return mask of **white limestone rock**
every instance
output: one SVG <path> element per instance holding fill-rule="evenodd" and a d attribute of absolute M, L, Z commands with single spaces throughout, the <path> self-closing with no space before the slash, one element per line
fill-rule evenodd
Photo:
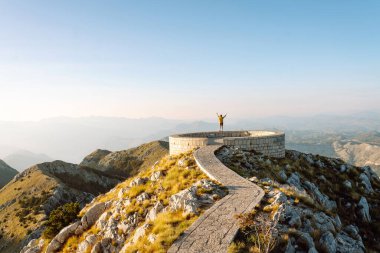
<path fill-rule="evenodd" d="M 123 199 L 125 194 L 127 193 L 129 189 L 127 188 L 121 188 L 118 193 L 118 197 L 119 199 Z"/>
<path fill-rule="evenodd" d="M 77 228 L 81 223 L 82 222 L 78 221 L 74 223 L 69 225 L 61 230 L 52 240 L 49 244 L 46 250 L 46 253 L 50 253 L 55 252 L 61 248 L 64 244 L 67 239 L 71 236 L 75 234 L 75 231 Z"/>
<path fill-rule="evenodd" d="M 353 225 L 349 225 L 344 228 L 344 232 L 348 234 L 351 237 L 357 240 L 362 241 L 362 239 L 359 233 L 359 230 L 357 226 Z"/>
<path fill-rule="evenodd" d="M 337 252 L 358 253 L 363 253 L 365 252 L 365 248 L 361 240 L 356 240 L 352 238 L 345 233 L 343 232 L 341 232 L 336 235 L 337 251 Z"/>
<path fill-rule="evenodd" d="M 19 252 L 22 253 L 40 253 L 42 250 L 44 244 L 44 240 L 43 239 L 37 240 L 39 239 L 33 239 Z"/>
<path fill-rule="evenodd" d="M 362 196 L 358 204 L 359 210 L 359 215 L 362 220 L 362 221 L 367 223 L 371 222 L 371 217 L 369 211 L 369 206 L 367 201 L 365 197 Z"/>
<path fill-rule="evenodd" d="M 333 234 L 329 231 L 328 231 L 323 234 L 322 235 L 319 241 L 320 245 L 324 252 L 329 253 L 335 253 L 337 248 L 336 241 Z"/>
<path fill-rule="evenodd" d="M 145 235 L 146 231 L 150 226 L 149 224 L 145 223 L 143 225 L 138 228 L 137 228 L 131 241 L 132 244 L 136 243 L 141 237 Z"/>
<path fill-rule="evenodd" d="M 337 206 L 336 202 L 329 199 L 328 196 L 327 196 L 320 192 L 318 187 L 315 184 L 308 181 L 307 180 L 304 184 L 305 187 L 313 197 L 319 203 L 325 208 L 330 211 L 334 210 L 338 207 Z"/>
<path fill-rule="evenodd" d="M 343 184 L 346 188 L 351 189 L 352 188 L 352 184 L 351 181 L 347 180 L 346 179 L 343 183 Z"/>
<path fill-rule="evenodd" d="M 159 180 L 160 178 L 164 176 L 164 173 L 161 171 L 157 171 L 153 172 L 150 178 L 150 180 L 154 182 Z"/>
<path fill-rule="evenodd" d="M 159 212 L 160 213 L 164 208 L 164 207 L 161 202 L 162 201 L 158 201 L 150 210 L 147 215 L 146 218 L 147 221 L 151 221 L 155 220 Z"/>
<path fill-rule="evenodd" d="M 318 212 L 317 214 L 316 212 L 312 218 L 316 228 L 320 230 L 322 233 L 330 231 L 330 232 L 335 233 L 336 231 L 336 220 L 327 215 L 323 212 Z"/>
<path fill-rule="evenodd" d="M 286 204 L 283 210 L 285 211 L 281 214 L 281 220 L 283 220 L 291 227 L 299 228 L 302 224 L 301 218 L 297 210 L 291 206 Z"/>
<path fill-rule="evenodd" d="M 371 184 L 370 180 L 366 174 L 365 173 L 361 173 L 363 174 L 360 174 L 359 179 L 360 179 L 363 186 L 364 186 L 366 194 L 367 193 L 373 193 L 374 191 Z"/>
<path fill-rule="evenodd" d="M 287 182 L 288 184 L 293 186 L 300 190 L 303 190 L 303 187 L 301 186 L 300 177 L 298 173 L 296 171 L 294 174 L 293 172 L 287 180 Z"/>
<path fill-rule="evenodd" d="M 93 206 L 85 213 L 81 219 L 81 222 L 84 230 L 88 229 L 89 228 L 93 225 L 95 224 L 95 223 L 103 212 L 109 207 L 110 203 L 106 203 L 102 202 Z"/>
<path fill-rule="evenodd" d="M 191 187 L 171 196 L 169 202 L 169 206 L 172 211 L 176 211 L 182 208 L 182 210 L 183 208 L 185 213 L 194 213 L 198 214 L 197 209 L 199 205 L 199 202 L 196 196 L 197 186 L 193 186 Z"/>
<path fill-rule="evenodd" d="M 148 241 L 151 243 L 154 243 L 156 241 L 157 237 L 156 235 L 152 234 L 151 233 L 148 237 Z"/>
<path fill-rule="evenodd" d="M 142 193 L 136 197 L 137 202 L 143 202 L 145 200 L 151 199 L 150 198 L 149 194 L 148 194 L 145 192 Z"/>
<path fill-rule="evenodd" d="M 370 166 L 365 166 L 360 169 L 367 175 L 367 177 L 371 180 L 379 180 L 379 176 L 374 172 Z"/>
<path fill-rule="evenodd" d="M 94 235 L 90 235 L 86 237 L 84 241 L 81 242 L 78 246 L 77 253 L 85 253 L 95 245 L 97 241 L 97 237 Z"/>
<path fill-rule="evenodd" d="M 130 186 L 131 187 L 141 185 L 146 183 L 149 179 L 147 178 L 135 178 L 135 179 L 131 181 Z"/>

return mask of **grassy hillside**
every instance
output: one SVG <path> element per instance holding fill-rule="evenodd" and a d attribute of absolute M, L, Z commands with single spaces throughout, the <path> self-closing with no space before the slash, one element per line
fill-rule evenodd
<path fill-rule="evenodd" d="M 67 202 L 78 202 L 84 205 L 93 199 L 92 198 L 100 193 L 107 191 L 120 181 L 87 169 L 80 168 L 76 165 L 62 162 L 63 161 L 56 161 L 54 162 L 36 165 L 26 170 L 20 174 L 7 185 L 0 190 L 0 221 L 0 252 L 9 253 L 17 252 L 24 243 L 23 243 L 28 237 L 40 236 L 42 229 L 42 225 L 48 214 L 57 207 Z"/>
<path fill-rule="evenodd" d="M 124 178 L 150 167 L 168 153 L 168 146 L 161 142 L 151 142 L 129 150 L 113 152 L 98 150 L 86 158 L 82 164 L 78 165 L 57 161 L 36 165 L 21 173 L 5 187 L 0 190 L 0 221 L 0 253 L 11 253 L 18 252 L 22 246 L 32 238 L 39 237 L 44 229 L 43 225 L 51 211 L 67 202 L 79 202 L 82 207 L 96 196 L 106 192 L 120 182 L 121 175 Z"/>
<path fill-rule="evenodd" d="M 9 253 L 17 252 L 20 248 L 23 241 L 31 232 L 37 230 L 45 217 L 45 215 L 39 207 L 39 205 L 46 201 L 47 197 L 52 196 L 54 189 L 59 185 L 59 181 L 45 174 L 40 170 L 31 170 L 26 177 L 12 182 L 5 187 L 0 192 L 0 220 L 2 221 L 0 224 L 0 252 Z M 22 204 L 25 202 L 31 202 L 27 204 Z"/>
<path fill-rule="evenodd" d="M 64 228 L 56 238 L 60 238 L 58 242 L 47 237 L 43 237 L 36 245 L 33 252 L 42 252 L 59 243 L 53 252 L 142 252 L 166 252 L 176 238 L 193 223 L 204 210 L 226 194 L 225 189 L 216 183 L 208 179 L 197 166 L 191 152 L 174 156 L 167 156 L 145 170 L 119 184 L 108 193 L 100 195 L 92 202 L 82 209 L 77 220 L 69 226 L 82 226 L 92 220 L 91 224 L 87 225 L 85 229 L 75 230 Z M 68 233 L 63 231 L 73 231 Z"/>
<path fill-rule="evenodd" d="M 5 161 L 0 160 L 0 189 L 4 186 L 17 174 L 18 174 L 18 171 L 14 169 L 4 162 Z"/>

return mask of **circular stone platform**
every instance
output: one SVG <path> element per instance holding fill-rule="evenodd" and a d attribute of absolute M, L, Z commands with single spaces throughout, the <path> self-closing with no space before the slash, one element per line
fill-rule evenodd
<path fill-rule="evenodd" d="M 195 148 L 211 145 L 223 145 L 235 147 L 247 150 L 254 150 L 268 156 L 281 158 L 285 156 L 285 132 L 258 130 L 253 130 L 251 131 L 235 131 L 213 132 L 202 132 L 173 135 L 169 137 L 170 155 L 179 154 Z"/>

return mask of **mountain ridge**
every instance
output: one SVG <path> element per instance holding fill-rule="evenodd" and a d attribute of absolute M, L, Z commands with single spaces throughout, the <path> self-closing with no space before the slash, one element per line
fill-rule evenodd
<path fill-rule="evenodd" d="M 46 220 L 51 212 L 66 203 L 73 202 L 79 203 L 80 207 L 92 201 L 96 196 L 107 192 L 124 178 L 119 175 L 110 173 L 110 171 L 103 171 L 83 165 L 79 165 L 57 160 L 56 161 L 41 163 L 30 167 L 13 178 L 4 188 L 0 189 L 0 220 L 5 221 L 0 223 L 0 252 L 9 253 L 13 253 L 18 251 L 32 240 L 41 236 L 44 230 L 44 225 Z M 115 164 L 115 172 L 131 159 L 139 162 L 130 166 L 127 174 L 130 173 L 136 173 L 149 167 L 160 157 L 168 153 L 168 150 L 158 142 L 152 142 L 131 150 L 121 151 L 112 159 L 113 163 L 108 168 L 112 169 Z"/>
<path fill-rule="evenodd" d="M 14 176 L 18 174 L 18 171 L 13 168 L 6 163 L 5 161 L 1 160 L 0 161 L 0 189 L 6 185 L 10 181 L 11 181 Z"/>

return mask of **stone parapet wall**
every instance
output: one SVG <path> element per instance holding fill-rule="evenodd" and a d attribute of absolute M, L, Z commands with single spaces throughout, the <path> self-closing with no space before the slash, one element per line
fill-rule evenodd
<path fill-rule="evenodd" d="M 188 137 L 174 137 L 170 136 L 169 139 L 170 153 L 171 155 L 175 154 L 179 154 L 199 147 L 207 146 L 208 142 L 208 138 L 198 138 L 192 137 L 194 138 Z"/>
<path fill-rule="evenodd" d="M 236 131 L 214 132 L 209 132 L 191 133 L 169 136 L 170 154 L 177 154 L 185 152 L 192 149 L 215 144 L 221 144 L 247 150 L 253 150 L 272 157 L 278 157 L 280 158 L 285 156 L 285 134 L 282 132 L 260 130 L 256 131 Z"/>

